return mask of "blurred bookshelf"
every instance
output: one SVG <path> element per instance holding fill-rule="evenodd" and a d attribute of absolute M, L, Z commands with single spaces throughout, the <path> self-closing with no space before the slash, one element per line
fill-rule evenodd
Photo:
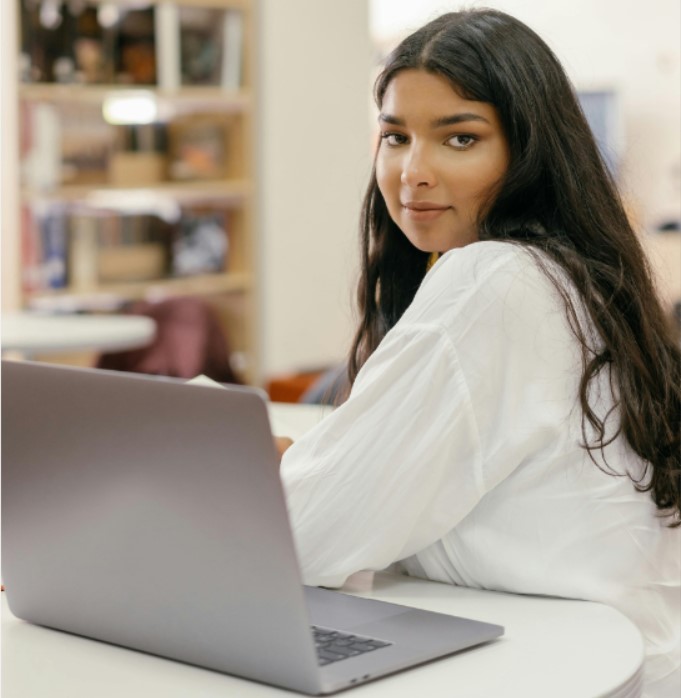
<path fill-rule="evenodd" d="M 255 269 L 253 130 L 254 113 L 252 56 L 255 0 L 9 0 L 18 6 L 18 86 L 20 201 L 21 306 L 42 311 L 115 311 L 131 301 L 186 295 L 201 296 L 217 310 L 246 380 L 257 377 Z"/>

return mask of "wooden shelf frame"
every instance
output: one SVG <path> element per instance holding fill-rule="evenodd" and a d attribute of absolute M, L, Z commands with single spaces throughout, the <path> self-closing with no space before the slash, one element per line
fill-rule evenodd
<path fill-rule="evenodd" d="M 94 105 L 102 104 L 106 99 L 118 96 L 141 95 L 150 95 L 155 99 L 161 108 L 164 116 L 195 112 L 201 110 L 217 113 L 243 113 L 251 111 L 253 100 L 251 91 L 247 89 L 229 90 L 218 87 L 183 87 L 176 90 L 161 89 L 154 86 L 130 85 L 89 85 L 77 84 L 34 83 L 19 85 L 19 99 L 31 102 L 68 103 L 80 103 Z"/>
<path fill-rule="evenodd" d="M 125 197 L 138 197 L 142 194 L 152 196 L 169 197 L 181 204 L 187 204 L 207 202 L 217 202 L 232 207 L 248 201 L 253 192 L 252 183 L 246 179 L 216 181 L 210 180 L 183 182 L 161 182 L 150 186 L 120 187 L 103 184 L 81 185 L 65 185 L 52 190 L 44 191 L 22 190 L 22 200 L 28 203 L 40 201 L 90 204 L 95 207 L 116 210 L 125 208 Z"/>
<path fill-rule="evenodd" d="M 229 294 L 249 292 L 253 286 L 252 276 L 247 272 L 225 272 L 227 273 L 206 274 L 184 277 L 171 277 L 160 279 L 135 282 L 115 283 L 102 283 L 86 288 L 76 288 L 70 287 L 52 291 L 43 291 L 29 296 L 29 305 L 46 307 L 53 300 L 68 298 L 77 304 L 79 298 L 83 299 L 84 305 L 95 296 L 117 297 L 122 301 L 140 300 L 168 296 L 194 295 L 209 296 L 225 293 Z"/>

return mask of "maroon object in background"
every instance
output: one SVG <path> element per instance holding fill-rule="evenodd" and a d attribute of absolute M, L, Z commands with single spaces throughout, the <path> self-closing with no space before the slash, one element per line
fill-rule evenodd
<path fill-rule="evenodd" d="M 138 301 L 132 304 L 125 310 L 126 314 L 145 316 L 155 320 L 157 328 L 155 339 L 150 345 L 141 349 L 102 354 L 96 364 L 96 368 L 175 377 L 189 379 L 201 374 L 221 383 L 243 383 L 231 368 L 229 342 L 214 310 L 203 301 L 193 298 L 172 298 L 157 302 Z"/>

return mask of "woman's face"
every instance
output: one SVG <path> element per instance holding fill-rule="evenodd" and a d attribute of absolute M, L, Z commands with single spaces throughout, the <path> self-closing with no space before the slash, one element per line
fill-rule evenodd
<path fill-rule="evenodd" d="M 381 138 L 376 161 L 377 182 L 391 217 L 415 247 L 425 252 L 443 252 L 478 240 L 477 221 L 479 212 L 487 197 L 504 176 L 509 164 L 509 148 L 495 108 L 489 103 L 468 100 L 460 97 L 444 77 L 421 70 L 410 69 L 400 72 L 391 80 L 385 93 L 379 118 Z"/>

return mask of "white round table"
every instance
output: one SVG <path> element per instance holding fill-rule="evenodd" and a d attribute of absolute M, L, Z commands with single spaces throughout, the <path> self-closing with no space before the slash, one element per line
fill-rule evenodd
<path fill-rule="evenodd" d="M 119 351 L 147 346 L 153 339 L 156 330 L 154 321 L 147 317 L 116 315 L 47 315 L 24 312 L 2 314 L 1 320 L 2 352 L 19 352 L 26 355 L 45 353 L 54 353 L 80 351 Z"/>
<path fill-rule="evenodd" d="M 644 649 L 642 639 L 634 624 L 614 609 L 597 603 L 516 595 L 468 589 L 381 573 L 367 584 L 358 584 L 348 592 L 421 608 L 503 624 L 507 632 L 497 641 L 372 682 L 343 693 L 350 698 L 498 698 L 636 698 L 641 696 Z M 242 698 L 290 698 L 297 693 L 33 625 L 14 618 L 3 597 L 2 602 L 2 698 L 93 698 L 119 698 L 123 696 L 144 696 L 220 698 L 235 696 Z"/>

